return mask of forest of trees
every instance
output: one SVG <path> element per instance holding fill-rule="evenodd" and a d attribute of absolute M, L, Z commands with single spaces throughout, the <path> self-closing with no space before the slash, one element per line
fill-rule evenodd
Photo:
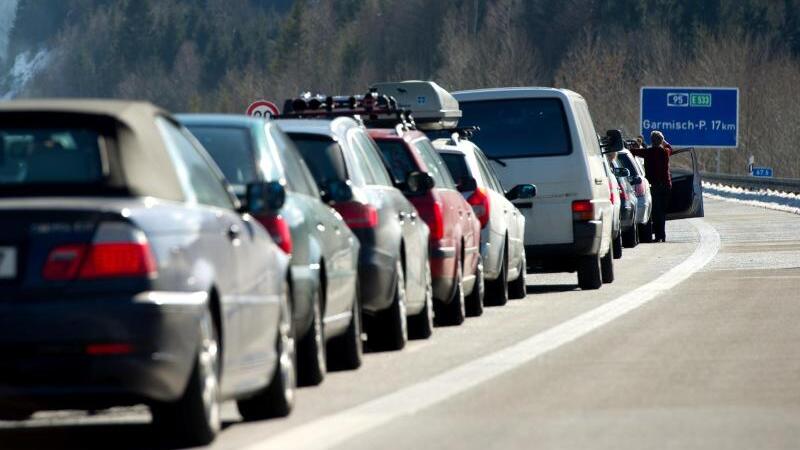
<path fill-rule="evenodd" d="M 639 87 L 649 85 L 734 86 L 741 89 L 740 149 L 722 152 L 722 172 L 742 173 L 751 153 L 759 164 L 775 166 L 777 176 L 800 177 L 800 163 L 795 146 L 800 137 L 800 0 L 226 0 L 20 0 L 9 53 L 41 45 L 55 50 L 50 65 L 29 84 L 23 95 L 141 98 L 151 100 L 171 110 L 241 112 L 252 99 L 265 98 L 279 101 L 304 91 L 328 93 L 363 92 L 371 82 L 400 79 L 432 79 L 449 89 L 518 85 L 542 85 L 571 88 L 587 97 L 598 129 L 621 128 L 634 135 L 638 129 Z M 712 152 L 704 152 L 705 169 L 714 171 Z"/>

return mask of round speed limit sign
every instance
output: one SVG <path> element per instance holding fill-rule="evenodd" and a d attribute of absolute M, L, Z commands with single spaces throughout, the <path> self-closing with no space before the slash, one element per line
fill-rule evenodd
<path fill-rule="evenodd" d="M 250 104 L 245 112 L 248 116 L 269 118 L 278 115 L 279 111 L 277 105 L 269 101 L 263 100 L 259 100 Z"/>

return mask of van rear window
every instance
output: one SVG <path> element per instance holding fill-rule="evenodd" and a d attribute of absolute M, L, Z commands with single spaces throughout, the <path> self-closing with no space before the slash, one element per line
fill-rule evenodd
<path fill-rule="evenodd" d="M 100 144 L 101 137 L 97 130 L 82 128 L 10 128 L 0 126 L 0 187 L 21 187 L 35 185 L 79 185 L 96 184 L 102 181 L 104 177 Z"/>
<path fill-rule="evenodd" d="M 568 124 L 561 100 L 556 98 L 529 98 L 519 99 L 472 101 L 462 101 L 459 106 L 464 114 L 458 125 L 466 127 L 479 126 L 481 130 L 471 138 L 484 152 L 489 158 L 509 158 L 555 156 L 571 154 L 572 148 Z"/>

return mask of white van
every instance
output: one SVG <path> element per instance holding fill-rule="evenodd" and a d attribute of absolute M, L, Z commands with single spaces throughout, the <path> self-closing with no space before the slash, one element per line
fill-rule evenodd
<path fill-rule="evenodd" d="M 597 289 L 605 282 L 613 282 L 612 232 L 613 210 L 610 195 L 609 180 L 604 169 L 601 148 L 585 98 L 570 90 L 545 88 L 499 88 L 457 92 L 453 94 L 459 102 L 463 115 L 460 123 L 461 127 L 478 126 L 481 130 L 472 138 L 490 160 L 505 189 L 520 184 L 530 183 L 537 185 L 537 194 L 529 208 L 521 208 L 526 220 L 525 249 L 529 267 L 539 271 L 554 272 L 577 272 L 579 286 L 583 289 Z"/>

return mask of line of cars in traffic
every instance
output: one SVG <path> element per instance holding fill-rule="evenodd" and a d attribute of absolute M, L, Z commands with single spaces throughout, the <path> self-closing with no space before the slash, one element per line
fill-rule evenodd
<path fill-rule="evenodd" d="M 319 385 L 329 369 L 358 369 L 366 343 L 370 350 L 400 350 L 410 338 L 430 338 L 434 325 L 457 325 L 485 308 L 525 296 L 528 271 L 577 271 L 580 288 L 595 289 L 614 278 L 612 259 L 647 233 L 649 213 L 646 179 L 617 131 L 598 140 L 584 100 L 570 91 L 535 88 L 448 93 L 433 82 L 408 82 L 377 84 L 367 95 L 342 97 L 305 96 L 288 102 L 276 120 L 213 114 L 172 115 L 149 104 L 123 101 L 57 100 L 12 101 L 0 104 L 0 271 L 0 345 L 9 356 L 0 361 L 0 419 L 23 419 L 42 409 L 96 409 L 141 403 L 149 405 L 155 426 L 186 444 L 208 444 L 220 430 L 220 403 L 234 399 L 244 420 L 283 416 L 292 410 L 296 385 Z M 684 182 L 694 185 L 691 171 Z M 610 162 L 602 153 L 617 154 Z"/>

